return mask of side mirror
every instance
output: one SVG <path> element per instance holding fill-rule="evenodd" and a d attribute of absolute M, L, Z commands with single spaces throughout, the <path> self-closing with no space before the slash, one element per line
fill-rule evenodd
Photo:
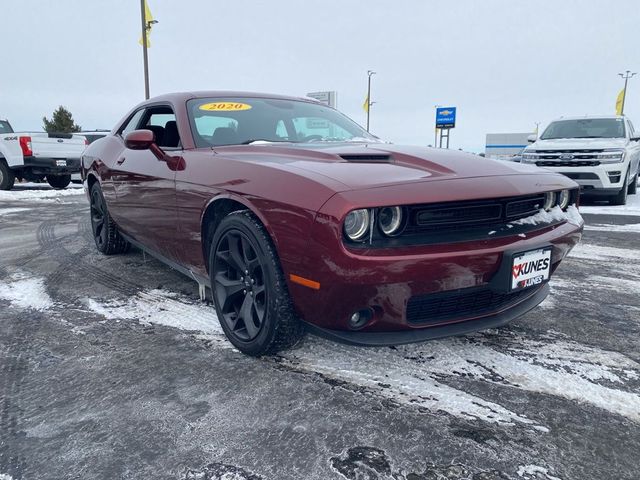
<path fill-rule="evenodd" d="M 154 144 L 155 140 L 155 134 L 150 130 L 142 129 L 132 131 L 127 134 L 124 139 L 126 148 L 134 150 L 145 150 L 150 148 Z"/>
<path fill-rule="evenodd" d="M 640 136 L 633 136 L 635 137 L 631 137 L 630 140 L 631 141 L 640 141 Z"/>
<path fill-rule="evenodd" d="M 537 141 L 537 136 L 536 134 L 532 134 L 527 137 L 527 138 L 528 143 L 533 143 Z"/>

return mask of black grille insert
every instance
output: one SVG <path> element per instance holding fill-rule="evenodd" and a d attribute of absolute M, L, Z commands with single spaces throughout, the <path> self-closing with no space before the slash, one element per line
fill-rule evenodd
<path fill-rule="evenodd" d="M 515 305 L 536 293 L 540 287 L 534 287 L 509 293 L 496 293 L 486 286 L 461 289 L 453 291 L 411 297 L 407 306 L 406 318 L 408 323 L 420 325 L 434 325 L 450 321 L 461 321 L 469 318 L 493 313 Z"/>

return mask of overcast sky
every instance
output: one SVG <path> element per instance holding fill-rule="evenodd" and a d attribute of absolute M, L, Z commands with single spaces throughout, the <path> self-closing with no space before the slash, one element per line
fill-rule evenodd
<path fill-rule="evenodd" d="M 536 122 L 546 123 L 561 115 L 614 113 L 615 99 L 624 82 L 616 74 L 627 69 L 640 72 L 640 10 L 637 0 L 618 1 L 408 0 L 269 0 L 148 0 L 153 16 L 160 22 L 153 28 L 150 55 L 151 95 L 194 89 L 232 89 L 299 95 L 318 90 L 337 90 L 338 108 L 361 124 L 366 122 L 362 106 L 366 93 L 367 69 L 375 70 L 372 89 L 371 132 L 394 143 L 433 144 L 434 104 L 458 107 L 458 127 L 451 133 L 452 147 L 483 152 L 486 132 L 533 132 Z M 21 0 L 3 2 L 0 33 L 0 118 L 8 118 L 16 130 L 42 130 L 42 115 L 49 116 L 60 103 L 71 110 L 77 123 L 86 129 L 111 128 L 129 109 L 144 98 L 139 0 Z M 630 81 L 625 112 L 640 127 L 640 74 Z"/>

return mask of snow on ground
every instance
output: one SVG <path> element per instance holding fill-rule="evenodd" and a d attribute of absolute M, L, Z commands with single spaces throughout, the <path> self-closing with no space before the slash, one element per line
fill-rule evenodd
<path fill-rule="evenodd" d="M 54 304 L 46 291 L 44 278 L 30 277 L 22 273 L 15 273 L 7 278 L 0 280 L 0 300 L 8 301 L 14 307 L 25 309 L 31 309 L 41 311 L 51 308 Z"/>
<path fill-rule="evenodd" d="M 613 247 L 609 247 L 594 245 L 592 244 L 580 243 L 569 253 L 568 258 L 577 258 L 596 261 L 610 261 L 613 259 L 619 259 L 623 261 L 634 260 L 640 260 L 640 250 L 628 249 Z"/>
<path fill-rule="evenodd" d="M 181 330 L 202 332 L 211 335 L 219 335 L 223 333 L 213 307 L 200 302 L 192 303 L 185 300 L 178 294 L 164 290 L 155 289 L 145 292 L 141 292 L 124 302 L 109 302 L 101 303 L 89 298 L 83 300 L 84 304 L 91 310 L 110 320 L 136 320 L 143 324 L 158 324 L 177 328 Z"/>
<path fill-rule="evenodd" d="M 5 216 L 30 210 L 29 208 L 23 208 L 17 207 L 15 208 L 0 208 L 0 216 Z"/>
<path fill-rule="evenodd" d="M 80 186 L 70 186 L 65 189 L 60 190 L 56 190 L 42 184 L 18 184 L 14 190 L 6 191 L 0 191 L 0 201 L 33 201 L 40 202 L 55 201 L 63 197 L 78 195 L 84 194 L 84 189 Z"/>
<path fill-rule="evenodd" d="M 477 418 L 502 424 L 527 423 L 532 421 L 502 407 L 460 390 L 448 386 L 439 381 L 451 376 L 500 384 L 532 392 L 549 394 L 592 405 L 640 423 L 640 395 L 611 387 L 612 384 L 622 385 L 639 377 L 640 365 L 621 354 L 597 349 L 566 340 L 561 335 L 551 334 L 543 341 L 535 341 L 503 329 L 493 333 L 489 332 L 394 348 L 353 348 L 310 337 L 305 347 L 282 354 L 292 365 L 364 387 L 385 386 L 380 393 L 401 403 L 412 404 L 436 411 L 441 410 L 457 416 Z"/>
<path fill-rule="evenodd" d="M 640 223 L 636 223 L 632 224 L 615 225 L 607 224 L 603 224 L 585 225 L 585 230 L 592 231 L 618 232 L 640 233 Z"/>
<path fill-rule="evenodd" d="M 541 339 L 534 340 L 504 329 L 471 335 L 391 348 L 355 348 L 308 335 L 301 348 L 281 353 L 281 362 L 294 370 L 321 374 L 329 378 L 368 389 L 371 393 L 399 403 L 423 408 L 433 412 L 442 411 L 461 418 L 476 419 L 508 426 L 520 424 L 545 433 L 549 428 L 498 404 L 447 384 L 446 380 L 450 377 L 494 383 L 531 392 L 548 394 L 591 405 L 640 423 L 640 395 L 618 388 L 640 378 L 640 364 L 619 353 L 599 349 L 574 342 L 559 333 L 551 332 Z M 231 346 L 224 338 L 212 306 L 185 300 L 178 294 L 163 290 L 152 290 L 139 293 L 126 301 L 101 302 L 88 298 L 82 301 L 88 308 L 110 320 L 134 320 L 144 324 L 153 323 L 204 334 L 199 336 L 216 340 L 222 345 Z M 599 277 L 593 280 L 605 286 L 620 279 Z"/>
<path fill-rule="evenodd" d="M 525 465 L 519 467 L 517 473 L 518 476 L 524 478 L 525 480 L 532 479 L 538 479 L 542 478 L 537 474 L 541 474 L 545 476 L 547 480 L 561 480 L 559 477 L 551 475 L 547 468 L 535 465 Z"/>
<path fill-rule="evenodd" d="M 581 205 L 579 211 L 583 214 L 621 215 L 640 216 L 640 194 L 637 194 L 628 196 L 627 205 L 619 206 L 610 205 L 603 203 L 600 205 Z"/>

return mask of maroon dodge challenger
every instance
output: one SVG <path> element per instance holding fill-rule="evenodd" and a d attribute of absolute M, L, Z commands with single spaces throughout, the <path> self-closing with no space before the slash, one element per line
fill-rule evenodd
<path fill-rule="evenodd" d="M 162 95 L 142 103 L 129 112 L 109 135 L 89 145 L 82 159 L 83 177 L 90 201 L 92 229 L 98 251 L 108 255 L 125 252 L 133 244 L 197 281 L 203 294 L 211 294 L 221 326 L 233 345 L 251 356 L 272 353 L 295 344 L 307 329 L 345 342 L 368 345 L 402 344 L 500 326 L 535 307 L 549 294 L 548 280 L 564 257 L 579 242 L 584 224 L 577 208 L 578 186 L 567 177 L 531 166 L 495 161 L 455 151 L 391 145 L 380 141 L 341 113 L 312 99 L 250 93 L 213 91 Z"/>

